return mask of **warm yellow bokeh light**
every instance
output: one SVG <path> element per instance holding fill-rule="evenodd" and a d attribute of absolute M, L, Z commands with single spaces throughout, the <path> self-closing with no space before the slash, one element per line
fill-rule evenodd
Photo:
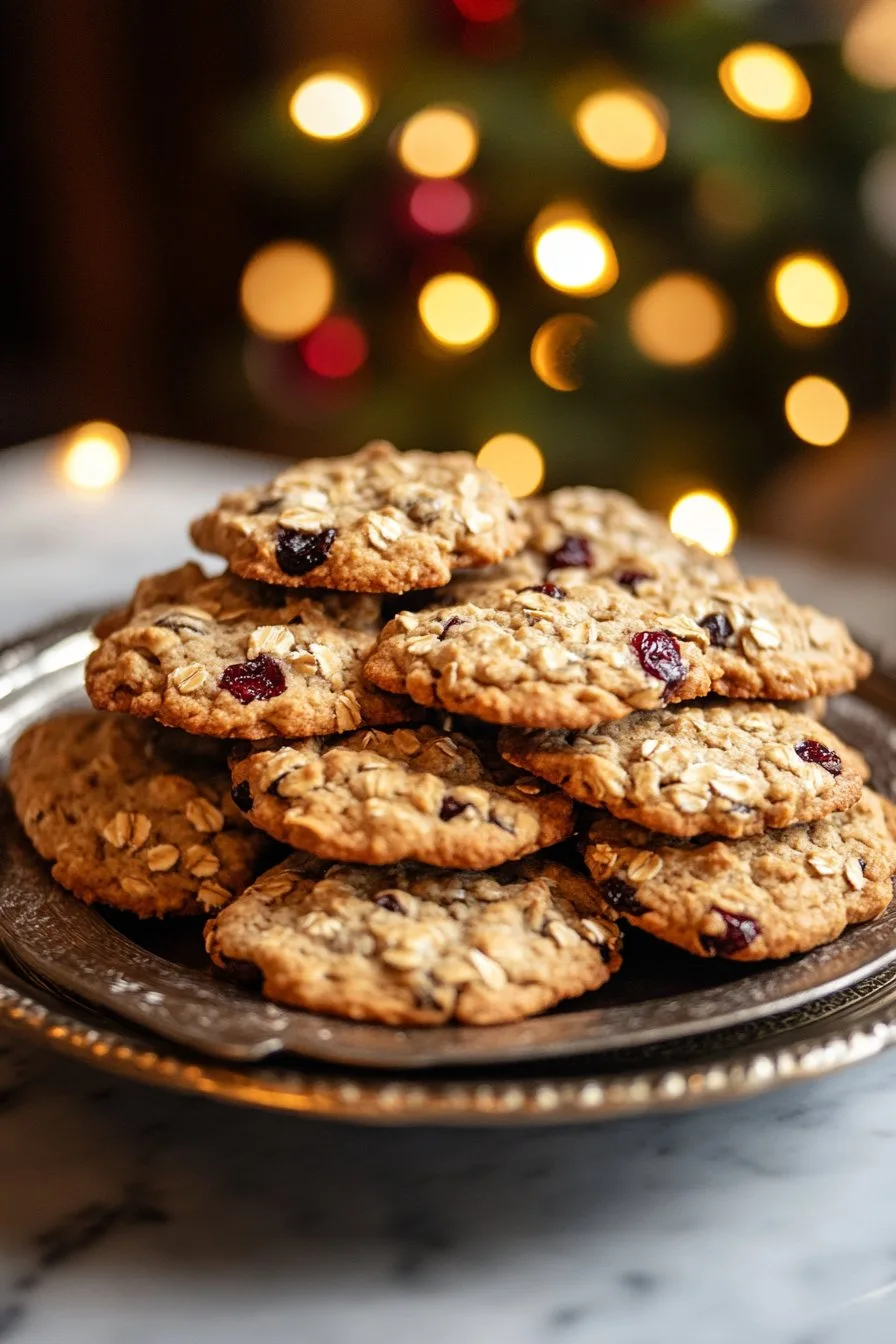
<path fill-rule="evenodd" d="M 407 170 L 419 176 L 429 178 L 449 178 L 459 176 L 472 165 L 478 153 L 479 139 L 477 127 L 471 115 L 461 109 L 445 106 L 432 106 L 421 110 L 405 123 L 399 135 L 397 151 L 400 161 Z"/>
<path fill-rule="evenodd" d="M 302 335 L 317 325 L 331 308 L 334 294 L 334 276 L 329 260 L 316 248 L 304 242 L 275 242 L 259 250 L 246 265 L 240 284 L 240 302 L 246 322 L 258 335 L 275 340 L 288 340 Z"/>
<path fill-rule="evenodd" d="M 115 424 L 98 421 L 85 423 L 74 430 L 65 438 L 60 460 L 61 474 L 68 483 L 82 490 L 94 492 L 109 488 L 123 475 L 130 457 L 130 446 L 127 436 Z"/>
<path fill-rule="evenodd" d="M 575 111 L 574 126 L 583 144 L 598 159 L 614 167 L 629 170 L 649 169 L 662 161 L 666 150 L 666 113 L 659 101 L 642 90 L 622 88 L 595 92 L 584 99 Z"/>
<path fill-rule="evenodd" d="M 842 320 L 848 308 L 848 294 L 844 281 L 835 267 L 823 256 L 805 253 L 784 258 L 775 268 L 772 274 L 773 291 L 778 304 L 785 315 L 798 324 L 815 328 L 833 325 Z"/>
<path fill-rule="evenodd" d="M 535 265 L 544 280 L 554 288 L 564 292 L 586 295 L 596 295 L 610 289 L 618 277 L 618 263 L 614 249 L 606 233 L 585 218 L 553 222 L 536 234 L 533 249 Z"/>
<path fill-rule="evenodd" d="M 533 494 L 540 486 L 544 477 L 544 459 L 538 446 L 529 438 L 518 433 L 509 432 L 496 435 L 487 441 L 480 450 L 477 456 L 478 465 L 489 471 L 501 481 L 512 496 L 520 498 Z"/>
<path fill-rule="evenodd" d="M 458 351 L 472 350 L 484 342 L 493 331 L 498 322 L 498 306 L 489 288 L 465 273 L 445 273 L 434 277 L 425 284 L 418 297 L 418 309 L 421 320 L 429 335 L 440 344 Z"/>
<path fill-rule="evenodd" d="M 593 320 L 581 314 L 569 313 L 558 315 L 545 321 L 534 334 L 530 349 L 530 358 L 533 369 L 537 375 L 547 386 L 559 391 L 574 391 L 582 386 L 583 378 L 580 368 L 580 355 L 584 342 L 597 330 Z"/>
<path fill-rule="evenodd" d="M 629 315 L 629 329 L 634 345 L 648 358 L 660 364 L 682 366 L 701 363 L 717 353 L 727 338 L 731 321 L 729 304 L 719 288 L 700 274 L 676 271 L 663 276 L 644 289 L 633 301 Z"/>
<path fill-rule="evenodd" d="M 313 138 L 332 140 L 348 138 L 358 133 L 368 122 L 372 113 L 372 101 L 369 91 L 363 83 L 349 75 L 332 72 L 321 72 L 303 81 L 292 95 L 289 106 L 290 116 L 297 128 Z"/>
<path fill-rule="evenodd" d="M 788 424 L 795 434 L 808 443 L 819 446 L 829 446 L 841 439 L 848 428 L 850 417 L 850 407 L 846 396 L 834 382 L 820 376 L 810 375 L 795 382 L 788 391 L 785 400 L 785 413 Z"/>
<path fill-rule="evenodd" d="M 721 85 L 728 98 L 741 110 L 756 117 L 785 121 L 800 119 L 809 111 L 812 99 L 810 86 L 802 69 L 788 53 L 770 44 L 756 43 L 743 46 L 729 53 L 721 63 L 718 72 Z"/>
<path fill-rule="evenodd" d="M 737 532 L 737 524 L 734 514 L 725 500 L 714 491 L 702 490 L 688 493 L 680 498 L 670 511 L 669 524 L 675 535 L 684 540 L 698 544 L 705 550 L 715 555 L 727 555 L 732 548 Z"/>
<path fill-rule="evenodd" d="M 896 0 L 869 0 L 853 18 L 848 27 L 843 42 L 843 58 L 845 66 L 855 78 L 875 88 L 882 89 L 896 88 Z"/>

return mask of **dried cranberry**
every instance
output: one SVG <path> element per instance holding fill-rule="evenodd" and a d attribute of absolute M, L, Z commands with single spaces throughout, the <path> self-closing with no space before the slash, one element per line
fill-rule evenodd
<path fill-rule="evenodd" d="M 612 908 L 619 912 L 635 916 L 647 913 L 648 909 L 638 898 L 634 887 L 619 877 L 611 877 L 603 882 L 601 887 L 603 895 Z"/>
<path fill-rule="evenodd" d="M 561 545 L 553 554 L 548 557 L 550 568 L 587 567 L 593 565 L 593 554 L 590 543 L 586 538 L 575 536 L 570 536 L 565 538 Z"/>
<path fill-rule="evenodd" d="M 644 572 L 635 570 L 624 570 L 617 572 L 614 577 L 615 582 L 635 593 L 638 585 L 642 582 L 650 579 L 652 576 Z"/>
<path fill-rule="evenodd" d="M 231 796 L 235 804 L 242 812 L 247 813 L 253 808 L 253 800 L 251 788 L 249 782 L 245 780 L 235 784 L 231 790 Z"/>
<path fill-rule="evenodd" d="M 276 544 L 276 559 L 281 570 L 286 574 L 294 577 L 303 575 L 323 564 L 329 555 L 337 534 L 336 529 L 328 528 L 316 533 L 309 531 L 282 526 L 278 528 Z"/>
<path fill-rule="evenodd" d="M 462 623 L 462 618 L 458 616 L 453 616 L 447 621 L 438 637 L 440 641 L 444 640 L 453 628 Z"/>
<path fill-rule="evenodd" d="M 802 760 L 820 765 L 833 776 L 839 776 L 842 771 L 842 761 L 838 754 L 817 740 L 811 739 L 806 739 L 795 746 L 796 753 Z"/>
<path fill-rule="evenodd" d="M 468 804 L 462 803 L 457 799 L 450 795 L 446 795 L 441 806 L 440 813 L 440 819 L 444 821 L 450 821 L 459 815 L 467 809 Z"/>
<path fill-rule="evenodd" d="M 549 582 L 546 582 L 540 585 L 533 585 L 523 590 L 525 592 L 531 591 L 543 594 L 555 599 L 564 599 L 567 595 L 566 590 L 559 586 Z"/>
<path fill-rule="evenodd" d="M 374 903 L 378 906 L 394 913 L 404 914 L 404 912 L 401 906 L 395 897 L 387 892 L 379 895 L 374 898 Z"/>
<path fill-rule="evenodd" d="M 721 917 L 725 926 L 725 932 L 721 935 L 700 934 L 700 941 L 705 950 L 712 955 L 733 956 L 747 948 L 762 933 L 759 924 L 748 916 L 735 914 L 716 907 L 712 907 L 713 913 Z"/>
<path fill-rule="evenodd" d="M 700 626 L 708 632 L 711 645 L 718 647 L 725 647 L 734 632 L 733 628 L 727 616 L 723 613 L 712 613 L 699 622 Z"/>
<path fill-rule="evenodd" d="M 631 641 L 642 667 L 647 674 L 663 681 L 666 686 L 665 699 L 686 679 L 688 669 L 681 657 L 678 641 L 668 633 L 660 630 L 639 632 L 633 636 Z"/>
<path fill-rule="evenodd" d="M 220 688 L 229 692 L 242 704 L 248 704 L 256 700 L 269 700 L 284 693 L 286 686 L 286 680 L 281 665 L 268 655 L 261 654 L 243 663 L 232 664 L 224 669 L 219 682 Z"/>

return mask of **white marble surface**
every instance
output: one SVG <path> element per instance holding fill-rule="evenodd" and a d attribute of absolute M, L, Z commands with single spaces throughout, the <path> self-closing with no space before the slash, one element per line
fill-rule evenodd
<path fill-rule="evenodd" d="M 459 1344 L 718 1344 L 892 1344 L 896 1332 L 896 1052 L 830 1079 L 699 1114 L 559 1131 L 368 1131 L 234 1109 L 125 1084 L 0 1036 L 0 1341 L 16 1344 L 242 1344 L 251 1337 L 308 1344 Z M 146 568 L 174 563 L 187 553 L 182 523 L 223 485 L 265 471 L 258 461 L 140 444 L 132 471 L 111 499 L 83 500 L 50 489 L 45 450 L 0 454 L 0 638 L 53 615 L 120 595 Z M 794 591 L 838 609 L 873 637 L 896 637 L 896 595 L 886 576 L 851 573 L 754 548 L 752 558 L 786 576 Z"/>

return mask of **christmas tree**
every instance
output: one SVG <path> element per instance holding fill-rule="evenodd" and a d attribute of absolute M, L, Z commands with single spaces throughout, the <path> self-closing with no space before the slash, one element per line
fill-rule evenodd
<path fill-rule="evenodd" d="M 408 7 L 400 60 L 356 50 L 326 53 L 247 109 L 238 132 L 238 151 L 262 190 L 266 230 L 241 279 L 245 373 L 261 414 L 293 427 L 295 453 L 346 451 L 376 436 L 406 447 L 474 450 L 520 494 L 574 479 L 621 487 L 663 510 L 693 492 L 718 492 L 680 506 L 679 523 L 719 550 L 730 544 L 731 524 L 724 500 L 741 513 L 764 474 L 808 443 L 848 452 L 848 421 L 886 405 L 890 381 L 891 254 L 896 248 L 896 157 L 886 146 L 896 128 L 896 11 L 894 0 L 868 0 L 845 22 L 826 4 L 597 3 L 591 0 L 432 0 Z"/>

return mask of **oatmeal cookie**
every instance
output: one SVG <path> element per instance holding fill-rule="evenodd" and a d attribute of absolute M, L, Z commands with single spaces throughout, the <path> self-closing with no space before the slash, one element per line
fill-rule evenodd
<path fill-rule="evenodd" d="M 232 569 L 243 576 L 291 586 L 311 586 L 352 591 L 400 593 L 411 589 L 434 588 L 447 583 L 456 569 L 488 565 L 518 551 L 527 537 L 519 506 L 497 480 L 466 453 L 398 452 L 392 445 L 379 441 L 351 456 L 303 461 L 287 469 L 266 486 L 226 495 L 214 510 L 192 524 L 192 538 L 201 549 L 224 555 Z"/>
<path fill-rule="evenodd" d="M 364 729 L 347 737 L 264 744 L 231 762 L 235 791 L 249 804 L 248 817 L 254 824 L 289 845 L 332 860 L 386 865 L 409 859 L 436 866 L 485 870 L 566 839 L 573 830 L 573 801 L 530 776 L 519 776 L 499 758 L 465 736 L 426 725 L 388 730 Z"/>
<path fill-rule="evenodd" d="M 52 861 L 55 880 L 86 902 L 100 902 L 144 916 L 198 914 L 205 899 L 220 905 L 233 898 L 252 880 L 270 847 L 266 837 L 249 826 L 232 800 L 226 762 L 218 743 L 207 743 L 127 717 L 83 712 L 60 715 L 26 729 L 13 748 L 9 782 L 17 815 L 30 840 L 44 858 Z"/>
<path fill-rule="evenodd" d="M 808 950 L 837 938 L 848 925 L 879 917 L 892 901 L 896 845 L 889 832 L 882 800 L 867 788 L 851 810 L 743 840 L 673 840 L 601 813 L 590 829 L 584 857 L 608 905 L 635 925 L 694 954 L 747 961 L 784 957 Z"/>
<path fill-rule="evenodd" d="M 88 661 L 85 684 L 96 708 L 125 711 L 198 734 L 249 739 L 349 731 L 367 723 L 402 723 L 420 716 L 408 700 L 382 693 L 362 677 L 363 660 L 373 647 L 380 618 L 380 601 L 372 597 L 333 593 L 304 593 L 245 580 L 228 573 L 209 579 L 197 564 L 189 563 L 175 571 L 142 581 L 129 608 L 106 619 L 99 627 L 105 636 Z"/>
<path fill-rule="evenodd" d="M 738 839 L 851 808 L 861 795 L 865 764 L 831 732 L 806 715 L 789 711 L 768 702 L 735 701 L 676 705 L 630 715 L 622 721 L 579 731 L 504 729 L 499 748 L 506 760 L 559 786 L 575 798 L 651 829 L 678 836 L 716 834 Z"/>
<path fill-rule="evenodd" d="M 264 993 L 276 1001 L 348 1018 L 400 1025 L 436 1025 L 451 1021 L 481 1025 L 514 1021 L 601 986 L 620 965 L 618 929 L 590 881 L 556 864 L 529 859 L 487 873 L 445 872 L 408 863 L 384 868 L 335 865 L 296 854 L 264 876 L 207 925 L 206 946 L 216 964 L 248 963 L 261 971 Z"/>

